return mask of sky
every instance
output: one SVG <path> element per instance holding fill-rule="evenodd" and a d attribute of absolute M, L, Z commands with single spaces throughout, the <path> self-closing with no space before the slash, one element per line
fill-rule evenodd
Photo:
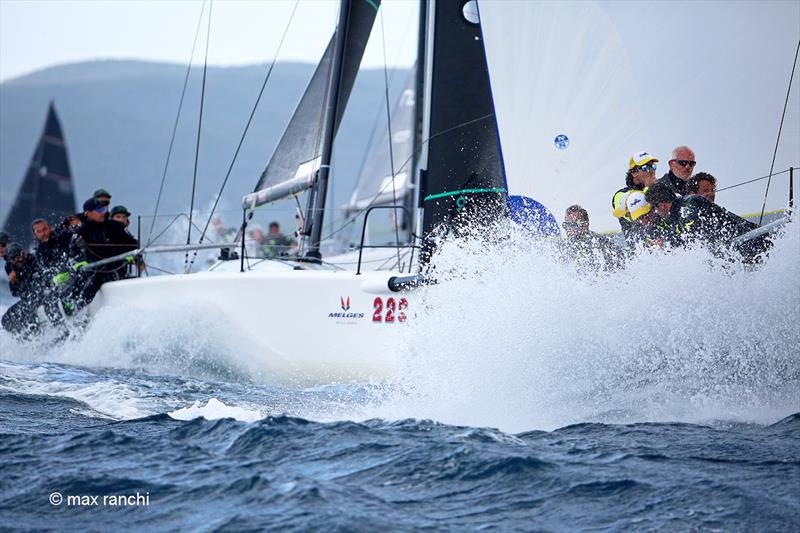
<path fill-rule="evenodd" d="M 203 3 L 199 0 L 0 0 L 0 82 L 59 64 L 99 59 L 136 59 L 187 64 Z M 215 0 L 212 7 L 211 30 L 208 61 L 212 66 L 229 66 L 268 62 L 272 60 L 296 3 L 295 0 Z M 299 3 L 278 60 L 317 62 L 335 27 L 338 4 L 337 0 L 303 0 Z M 416 2 L 404 0 L 383 0 L 387 63 L 391 66 L 411 66 L 415 57 L 415 27 L 418 10 Z M 384 65 L 382 46 L 372 46 L 366 53 L 364 66 L 379 67 Z M 207 2 L 196 60 L 201 62 L 209 6 Z"/>

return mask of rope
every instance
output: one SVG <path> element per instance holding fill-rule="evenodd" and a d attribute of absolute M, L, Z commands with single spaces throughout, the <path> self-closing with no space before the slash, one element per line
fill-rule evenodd
<path fill-rule="evenodd" d="M 299 0 L 296 0 L 294 7 L 283 33 L 273 59 L 266 74 L 259 92 L 237 146 L 221 186 L 218 192 L 202 233 L 199 242 L 202 243 L 219 202 L 223 192 L 227 184 L 233 168 L 250 127 L 259 104 L 272 73 L 281 49 L 299 4 Z M 189 267 L 190 269 L 193 264 L 197 253 L 195 252 Z"/>
<path fill-rule="evenodd" d="M 152 236 L 162 196 L 175 139 L 184 101 L 185 96 L 192 64 L 206 3 L 204 0 L 201 10 L 197 25 L 196 32 L 184 80 L 178 109 L 173 127 L 170 143 L 158 194 L 152 221 L 148 235 L 147 246 L 152 242 Z"/>
<path fill-rule="evenodd" d="M 427 138 L 422 140 L 420 144 L 420 148 L 411 154 L 407 159 L 397 170 L 398 173 L 404 170 L 409 163 L 413 161 L 416 156 L 421 152 L 422 147 L 434 139 L 440 136 L 494 116 L 493 112 L 485 115 L 466 121 L 436 133 Z M 360 215 L 366 211 L 372 204 L 383 192 L 388 187 L 388 183 L 378 191 L 370 202 L 366 206 L 355 212 L 349 220 L 346 220 L 342 227 L 326 236 L 324 239 L 329 239 L 342 231 L 356 221 Z"/>
<path fill-rule="evenodd" d="M 787 173 L 791 170 L 787 169 L 782 171 L 763 176 L 745 181 L 727 187 L 721 188 L 716 190 L 716 192 L 720 192 L 731 189 L 758 181 L 770 178 L 772 176 L 776 176 Z"/>
<path fill-rule="evenodd" d="M 386 114 L 387 118 L 388 138 L 390 166 L 391 171 L 392 197 L 393 202 L 396 206 L 397 200 L 395 178 L 393 145 L 393 141 L 389 92 L 389 83 L 386 51 L 383 10 L 380 10 L 381 24 L 382 50 L 383 48 L 385 94 Z M 400 261 L 400 253 L 399 232 L 398 225 L 399 221 L 396 208 L 394 211 L 395 218 L 393 222 L 395 232 L 397 251 L 397 263 L 399 269 Z"/>
<path fill-rule="evenodd" d="M 200 144 L 204 104 L 204 99 L 207 74 L 207 62 L 210 39 L 211 17 L 213 4 L 213 0 L 210 0 L 207 29 L 205 55 L 201 91 L 200 106 L 196 142 L 192 186 L 192 190 L 189 214 L 189 225 L 186 244 L 190 244 L 191 240 L 191 232 L 193 216 L 193 211 L 196 192 L 196 182 L 199 159 Z M 189 254 L 187 250 L 185 257 L 186 272 L 188 272 L 188 260 Z"/>
<path fill-rule="evenodd" d="M 770 177 L 768 181 L 761 213 L 758 224 L 761 225 L 766 205 L 769 190 L 771 182 L 771 178 L 774 167 L 780 140 L 783 125 L 790 94 L 793 79 L 797 63 L 798 53 L 800 53 L 800 41 L 799 39 L 797 46 L 796 52 L 790 77 L 789 84 L 780 123 L 770 171 Z"/>

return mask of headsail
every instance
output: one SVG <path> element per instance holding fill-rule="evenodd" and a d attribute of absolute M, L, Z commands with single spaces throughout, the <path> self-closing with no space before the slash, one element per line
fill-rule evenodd
<path fill-rule="evenodd" d="M 285 131 L 253 192 L 243 197 L 243 207 L 251 208 L 310 188 L 320 164 L 321 146 L 320 140 L 324 127 L 324 110 L 328 93 L 335 39 L 335 34 L 328 45 Z M 337 131 L 354 83 L 375 18 L 378 2 L 373 0 L 360 0 L 350 4 L 349 22 L 343 58 L 343 73 L 340 85 L 334 131 Z"/>
<path fill-rule="evenodd" d="M 64 137 L 53 103 L 50 103 L 44 130 L 31 160 L 28 170 L 4 225 L 3 230 L 11 235 L 12 239 L 26 247 L 32 243 L 31 222 L 37 218 L 44 218 L 53 223 L 59 222 L 68 215 L 76 213 L 75 198 Z"/>
<path fill-rule="evenodd" d="M 391 142 L 389 138 L 389 128 L 384 128 L 384 134 L 378 137 L 379 141 L 374 146 L 374 150 L 361 171 L 347 207 L 351 211 L 365 208 L 371 205 L 380 205 L 402 203 L 403 198 L 408 192 L 412 182 L 411 178 L 414 168 L 413 154 L 415 138 L 415 102 L 416 66 L 409 73 L 401 94 L 391 113 Z M 390 141 L 392 152 L 390 158 Z"/>
<path fill-rule="evenodd" d="M 482 30 L 475 0 L 456 2 L 436 2 L 428 24 L 434 39 L 428 39 L 430 68 L 425 69 L 430 93 L 427 159 L 427 174 L 422 192 L 423 218 L 423 235 L 428 235 L 440 225 L 463 221 L 491 222 L 504 212 L 506 196 L 506 181 L 484 48 Z"/>

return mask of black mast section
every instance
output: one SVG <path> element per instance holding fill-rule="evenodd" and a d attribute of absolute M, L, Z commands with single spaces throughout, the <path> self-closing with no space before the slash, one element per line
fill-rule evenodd
<path fill-rule="evenodd" d="M 349 93 L 349 88 L 340 102 L 340 91 L 342 87 L 342 80 L 348 73 L 353 74 L 358 69 L 380 1 L 381 0 L 342 0 L 337 25 L 330 84 L 325 115 L 325 123 L 319 169 L 313 193 L 314 197 L 313 217 L 310 242 L 306 257 L 316 260 L 321 259 L 320 244 L 334 139 L 339 119 L 343 113 Z M 349 55 L 347 47 L 354 48 Z"/>

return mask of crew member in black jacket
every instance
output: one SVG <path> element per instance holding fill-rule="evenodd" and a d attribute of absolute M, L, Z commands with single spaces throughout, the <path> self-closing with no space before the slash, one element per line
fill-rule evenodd
<path fill-rule="evenodd" d="M 85 259 L 89 264 L 135 250 L 138 246 L 138 242 L 131 234 L 126 231 L 124 224 L 107 218 L 108 209 L 101 200 L 93 197 L 84 203 L 84 220 L 77 232 L 80 244 L 84 249 Z M 83 269 L 88 277 L 83 290 L 83 304 L 89 303 L 93 298 L 103 283 L 120 279 L 126 277 L 129 261 L 120 260 L 95 268 Z"/>
<path fill-rule="evenodd" d="M 8 309 L 0 322 L 3 328 L 13 334 L 27 338 L 39 332 L 36 310 L 41 303 L 42 289 L 42 277 L 36 259 L 22 248 L 18 243 L 10 243 L 7 248 L 5 254 L 10 289 L 12 295 L 20 299 Z"/>
<path fill-rule="evenodd" d="M 683 245 L 698 241 L 703 243 L 716 255 L 726 255 L 734 238 L 758 227 L 757 225 L 736 215 L 698 195 L 675 197 L 673 190 L 668 183 L 658 182 L 649 188 L 645 194 L 647 200 L 654 208 L 662 220 L 662 224 L 667 241 L 674 245 Z M 759 254 L 770 248 L 771 244 L 766 235 L 734 247 L 746 261 L 754 261 Z"/>
<path fill-rule="evenodd" d="M 692 174 L 696 165 L 695 153 L 687 146 L 680 146 L 673 149 L 668 165 L 670 170 L 657 181 L 662 182 L 667 182 L 673 190 L 674 194 L 682 196 L 687 194 L 686 185 Z"/>

